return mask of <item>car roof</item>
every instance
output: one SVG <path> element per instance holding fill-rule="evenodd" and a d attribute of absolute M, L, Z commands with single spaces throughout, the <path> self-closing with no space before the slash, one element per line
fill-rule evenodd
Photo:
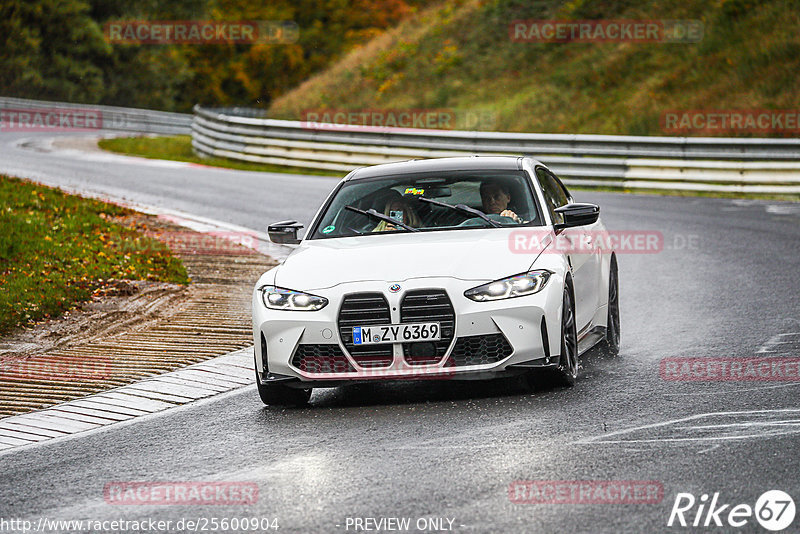
<path fill-rule="evenodd" d="M 402 174 L 466 170 L 522 170 L 522 156 L 469 156 L 467 157 L 456 157 L 429 159 L 413 160 L 383 164 L 360 168 L 352 171 L 347 180 L 356 180 L 382 176 Z"/>

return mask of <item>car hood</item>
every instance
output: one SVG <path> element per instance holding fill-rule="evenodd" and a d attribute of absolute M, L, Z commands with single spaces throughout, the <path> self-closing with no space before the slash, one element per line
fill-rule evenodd
<path fill-rule="evenodd" d="M 359 281 L 375 281 L 398 282 L 414 278 L 429 277 L 451 277 L 465 280 L 488 281 L 527 271 L 536 258 L 536 254 L 521 254 L 510 251 L 509 240 L 513 229 L 495 228 L 411 233 L 374 235 L 329 239 L 305 240 L 297 247 L 277 270 L 275 284 L 285 288 L 307 291 L 332 287 L 344 283 Z"/>

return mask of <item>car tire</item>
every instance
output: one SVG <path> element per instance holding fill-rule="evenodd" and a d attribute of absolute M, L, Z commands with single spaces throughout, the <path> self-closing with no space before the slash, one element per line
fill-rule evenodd
<path fill-rule="evenodd" d="M 554 382 L 558 385 L 566 387 L 571 387 L 576 383 L 578 372 L 578 352 L 577 333 L 575 317 L 575 309 L 571 290 L 569 286 L 565 285 L 562 308 L 562 315 L 561 324 L 562 328 L 561 337 L 561 353 L 558 366 L 555 370 Z"/>
<path fill-rule="evenodd" d="M 256 382 L 259 395 L 262 401 L 265 405 L 280 406 L 303 406 L 307 404 L 310 398 L 312 391 L 311 387 L 306 389 L 289 387 L 279 382 L 271 383 L 262 383 L 257 366 L 255 366 Z M 263 334 L 261 337 L 261 354 L 265 356 L 267 349 L 267 345 Z M 264 363 L 264 373 L 268 375 L 269 371 L 265 358 Z"/>
<path fill-rule="evenodd" d="M 269 384 L 271 383 L 263 384 L 257 377 L 257 386 L 259 395 L 262 401 L 265 405 L 276 406 L 304 406 L 308 403 L 313 389 L 294 388 L 279 383 Z"/>
<path fill-rule="evenodd" d="M 532 371 L 527 376 L 527 386 L 534 390 L 558 387 L 572 387 L 576 383 L 578 372 L 578 357 L 577 334 L 574 311 L 574 307 L 571 289 L 569 285 L 565 285 L 562 305 L 561 330 L 561 353 L 557 367 L 539 371 Z"/>
<path fill-rule="evenodd" d="M 616 257 L 612 255 L 610 264 L 609 281 L 608 314 L 607 321 L 606 334 L 602 342 L 602 348 L 605 353 L 612 356 L 618 356 L 620 348 L 620 325 L 619 302 L 619 293 L 618 270 Z"/>

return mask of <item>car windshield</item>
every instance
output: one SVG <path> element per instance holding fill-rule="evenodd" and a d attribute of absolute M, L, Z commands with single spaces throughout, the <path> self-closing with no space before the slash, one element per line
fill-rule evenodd
<path fill-rule="evenodd" d="M 310 237 L 316 239 L 375 234 L 385 232 L 402 232 L 526 226 L 539 226 L 543 224 L 525 171 L 452 171 L 442 173 L 408 174 L 353 180 L 344 183 L 330 202 Z"/>

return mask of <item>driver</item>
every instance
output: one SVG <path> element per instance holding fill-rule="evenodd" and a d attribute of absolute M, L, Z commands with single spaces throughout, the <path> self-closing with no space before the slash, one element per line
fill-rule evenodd
<path fill-rule="evenodd" d="M 525 222 L 513 211 L 508 208 L 511 197 L 510 191 L 508 187 L 500 182 L 492 181 L 481 182 L 480 191 L 484 214 L 498 214 L 501 216 L 510 218 L 517 223 Z"/>
<path fill-rule="evenodd" d="M 385 207 L 384 214 L 402 222 L 407 225 L 418 228 L 422 225 L 419 217 L 413 207 L 406 198 L 397 198 L 388 202 Z M 382 221 L 372 231 L 376 232 L 396 230 L 397 228 L 389 223 Z"/>

